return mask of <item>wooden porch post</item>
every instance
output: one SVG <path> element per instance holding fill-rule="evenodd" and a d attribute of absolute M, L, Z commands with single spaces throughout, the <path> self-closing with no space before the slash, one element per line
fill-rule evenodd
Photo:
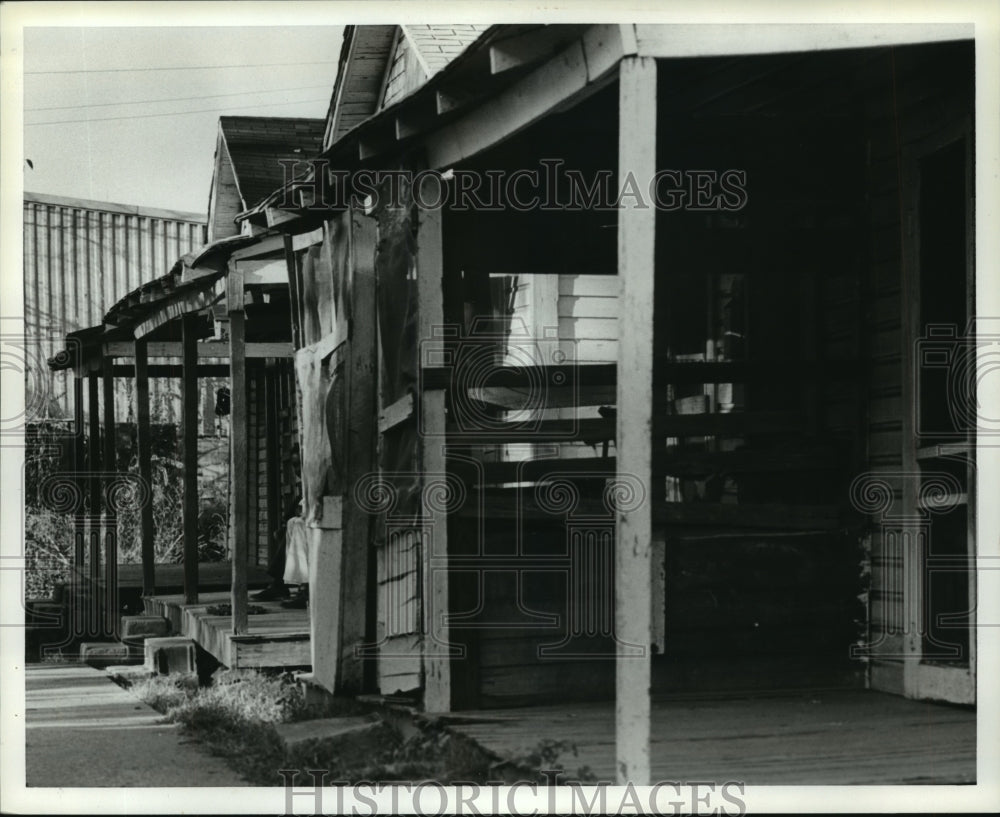
<path fill-rule="evenodd" d="M 117 470 L 115 418 L 115 399 L 113 370 L 114 358 L 104 355 L 102 367 L 104 414 L 104 466 L 107 475 L 105 481 L 106 490 L 104 524 L 105 554 L 105 614 L 108 632 L 117 634 L 119 629 L 117 566 L 118 553 L 116 508 L 109 490 Z"/>
<path fill-rule="evenodd" d="M 86 514 L 84 504 L 85 488 L 83 474 L 87 468 L 85 447 L 84 392 L 84 381 L 81 369 L 77 368 L 74 372 L 73 388 L 74 398 L 74 424 L 73 467 L 79 499 L 75 516 L 74 545 L 72 632 L 77 635 L 87 632 L 82 597 L 85 584 L 86 534 Z"/>
<path fill-rule="evenodd" d="M 182 427 L 183 499 L 182 511 L 183 533 L 183 571 L 185 604 L 198 603 L 198 496 L 197 477 L 198 455 L 198 415 L 199 399 L 197 383 L 197 314 L 189 313 L 182 316 L 182 368 L 181 381 Z"/>
<path fill-rule="evenodd" d="M 372 553 L 371 542 L 372 516 L 352 501 L 352 487 L 364 476 L 376 468 L 375 448 L 378 431 L 377 378 L 378 374 L 376 293 L 374 259 L 376 232 L 376 221 L 352 210 L 348 215 L 349 256 L 352 269 L 350 334 L 345 371 L 347 399 L 346 414 L 348 421 L 345 431 L 346 467 L 345 500 L 343 506 L 343 597 L 341 638 L 340 675 L 343 691 L 365 692 L 365 660 L 355 655 L 355 646 L 366 642 L 370 593 L 372 588 L 369 570 Z"/>
<path fill-rule="evenodd" d="M 424 647 L 423 652 L 424 684 L 424 709 L 429 712 L 449 712 L 453 705 L 448 618 L 449 613 L 447 512 L 439 506 L 435 509 L 422 509 L 429 526 L 422 550 Z M 418 317 L 418 356 L 421 342 L 430 341 L 444 322 L 442 215 L 440 208 L 417 208 L 418 226 L 416 258 Z M 425 490 L 429 479 L 444 479 L 446 473 L 445 448 L 445 394 L 443 390 L 422 390 L 419 399 L 420 469 Z"/>
<path fill-rule="evenodd" d="M 152 451 L 149 380 L 148 373 L 148 342 L 144 337 L 135 341 L 136 422 L 137 426 L 137 454 L 139 478 L 146 487 L 149 499 L 140 510 L 142 574 L 143 578 L 143 596 L 155 595 L 155 564 L 152 471 L 151 465 Z"/>
<path fill-rule="evenodd" d="M 230 446 L 233 513 L 233 536 L 231 593 L 232 629 L 234 634 L 245 634 L 248 630 L 248 592 L 247 588 L 248 536 L 248 416 L 245 349 L 245 321 L 243 273 L 231 262 L 227 283 L 227 306 L 229 313 L 229 331 L 231 382 Z"/>
<path fill-rule="evenodd" d="M 94 370 L 92 359 L 88 366 L 88 422 L 89 430 L 88 459 L 90 504 L 88 517 L 89 523 L 89 554 L 90 558 L 89 581 L 90 589 L 89 593 L 88 634 L 96 635 L 103 630 L 99 622 L 100 600 L 99 594 L 101 530 L 100 523 L 102 509 L 100 472 L 101 467 L 100 417 L 98 372 Z"/>
<path fill-rule="evenodd" d="M 652 524 L 651 501 L 656 497 L 651 477 L 652 446 L 655 210 L 650 202 L 639 204 L 627 196 L 618 214 L 618 271 L 620 279 L 619 314 L 628 318 L 628 330 L 620 332 L 617 375 L 617 423 L 616 438 L 618 475 L 638 479 L 645 488 L 647 500 L 634 509 L 619 509 L 616 520 L 615 603 L 615 630 L 622 645 L 637 645 L 642 652 L 636 656 L 619 654 L 616 660 L 616 769 L 619 784 L 649 785 L 650 779 L 650 646 L 654 637 L 651 614 L 651 564 Z M 656 60 L 630 57 L 623 60 L 620 67 L 619 144 L 619 189 L 631 174 L 644 198 L 656 170 Z"/>

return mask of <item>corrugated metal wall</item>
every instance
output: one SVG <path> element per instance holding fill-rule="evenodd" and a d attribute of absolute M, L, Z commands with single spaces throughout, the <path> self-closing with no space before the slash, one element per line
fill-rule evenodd
<path fill-rule="evenodd" d="M 27 405 L 38 406 L 28 421 L 72 417 L 71 374 L 50 372 L 44 361 L 62 347 L 66 333 L 98 324 L 112 304 L 139 285 L 166 274 L 180 256 L 204 244 L 204 217 L 193 214 L 28 193 L 24 196 L 24 310 L 27 339 L 28 390 L 42 390 L 37 401 L 29 393 Z M 158 390 L 178 388 L 167 381 L 152 381 L 154 409 L 161 400 L 166 411 L 172 413 L 174 400 L 158 396 Z"/>

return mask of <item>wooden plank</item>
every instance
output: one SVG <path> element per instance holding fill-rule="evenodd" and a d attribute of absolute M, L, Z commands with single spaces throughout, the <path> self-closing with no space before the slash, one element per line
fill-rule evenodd
<path fill-rule="evenodd" d="M 637 49 L 640 55 L 659 58 L 722 56 L 787 53 L 828 50 L 835 44 L 837 49 L 862 48 L 973 39 L 974 33 L 973 24 L 936 22 L 925 24 L 826 24 L 800 23 L 778 24 L 636 24 Z"/>
<path fill-rule="evenodd" d="M 249 557 L 249 474 L 248 429 L 249 413 L 246 368 L 243 347 L 245 340 L 245 316 L 243 298 L 244 289 L 241 273 L 237 270 L 229 274 L 228 306 L 230 325 L 229 343 L 231 372 L 230 477 L 232 488 L 233 517 L 231 607 L 232 611 L 232 632 L 237 635 L 246 633 L 248 626 L 247 568 Z"/>
<path fill-rule="evenodd" d="M 619 650 L 632 653 L 616 657 L 616 768 L 618 784 L 650 785 L 650 704 L 651 646 L 655 638 L 651 619 L 652 603 L 651 568 L 653 525 L 650 502 L 640 502 L 631 507 L 620 507 L 616 516 L 615 580 L 615 627 Z M 655 490 L 652 481 L 653 386 L 654 350 L 655 208 L 621 208 L 618 219 L 618 266 L 621 314 L 629 316 L 629 328 L 618 344 L 618 385 L 616 442 L 619 480 L 637 480 L 648 497 Z M 656 60 L 631 57 L 622 60 L 619 71 L 619 180 L 632 176 L 642 185 L 656 173 Z"/>
<path fill-rule="evenodd" d="M 297 261 L 292 236 L 284 235 L 284 243 L 285 259 L 288 277 L 290 298 L 291 326 L 293 353 L 301 347 L 302 341 L 302 323 L 301 318 L 302 300 Z"/>
<path fill-rule="evenodd" d="M 115 505 L 108 496 L 105 503 L 105 514 L 103 519 L 105 547 L 104 575 L 105 589 L 105 618 L 109 634 L 117 634 L 119 629 L 117 570 L 118 560 L 117 515 Z M 102 372 L 104 415 L 104 446 L 103 457 L 105 470 L 111 479 L 117 479 L 117 440 L 115 420 L 115 394 L 112 358 L 105 357 L 103 361 Z"/>
<path fill-rule="evenodd" d="M 538 62 L 552 55 L 556 48 L 565 40 L 567 33 L 562 30 L 565 26 L 548 26 L 531 30 L 519 35 L 501 40 L 489 46 L 488 52 L 491 74 L 495 75 L 516 68 L 524 67 L 532 63 Z"/>
<path fill-rule="evenodd" d="M 92 588 L 96 587 L 100 579 L 100 565 L 101 561 L 99 516 L 102 508 L 101 486 L 100 482 L 101 460 L 99 399 L 99 388 L 98 373 L 92 372 L 89 377 L 88 412 L 89 437 L 88 442 L 88 465 L 90 472 L 89 488 L 90 498 L 89 515 L 90 519 L 89 538 L 90 569 L 89 574 Z M 95 592 L 91 594 L 91 628 L 96 628 L 97 624 L 96 609 L 97 597 Z"/>
<path fill-rule="evenodd" d="M 451 126 L 429 134 L 426 140 L 429 167 L 446 168 L 471 157 L 508 138 L 537 121 L 558 106 L 567 104 L 587 88 L 589 80 L 583 48 L 579 39 L 514 85 L 491 99 L 489 104 L 473 108 L 469 113 L 453 122 Z M 442 102 L 451 103 L 439 97 L 439 113 Z"/>
<path fill-rule="evenodd" d="M 413 414 L 414 406 L 414 399 L 412 393 L 408 393 L 392 404 L 383 408 L 379 414 L 378 423 L 378 432 L 381 434 L 391 429 L 410 418 Z"/>
<path fill-rule="evenodd" d="M 290 342 L 252 342 L 245 344 L 245 357 L 256 359 L 273 357 L 278 358 L 292 358 L 293 352 Z M 180 358 L 182 354 L 182 343 L 178 341 L 147 341 L 147 357 L 152 358 Z M 220 358 L 225 359 L 229 357 L 229 344 L 224 341 L 199 341 L 196 345 L 197 358 Z M 132 359 L 135 355 L 135 341 L 114 341 L 104 344 L 104 354 L 118 358 Z"/>
<path fill-rule="evenodd" d="M 357 655 L 356 647 L 374 640 L 374 563 L 372 543 L 372 516 L 350 500 L 350 491 L 364 476 L 376 470 L 376 431 L 378 363 L 377 350 L 377 296 L 374 263 L 377 223 L 354 210 L 348 212 L 351 274 L 350 313 L 350 338 L 345 368 L 346 382 L 346 472 L 345 488 L 349 498 L 344 502 L 343 525 L 343 587 L 340 668 L 341 688 L 347 694 L 372 690 L 374 683 L 373 667 Z"/>
<path fill-rule="evenodd" d="M 287 265 L 283 259 L 255 259 L 238 262 L 238 266 L 244 274 L 244 284 L 248 286 L 253 285 L 288 285 Z"/>
<path fill-rule="evenodd" d="M 422 553 L 423 598 L 425 643 L 423 651 L 424 709 L 430 712 L 447 712 L 454 708 L 451 665 L 448 653 L 449 631 L 446 617 L 449 612 L 448 561 L 448 515 L 442 507 L 432 507 L 427 511 L 429 530 Z M 418 342 L 436 337 L 436 329 L 444 324 L 442 216 L 440 209 L 424 209 L 417 212 L 418 224 L 416 257 L 418 313 Z M 420 395 L 421 440 L 418 448 L 424 491 L 430 481 L 445 480 L 446 470 L 444 451 L 446 438 L 445 395 L 443 391 L 423 390 Z"/>
<path fill-rule="evenodd" d="M 198 489 L 197 481 L 198 465 L 198 416 L 199 400 L 196 365 L 197 361 L 197 314 L 191 313 L 182 316 L 182 365 L 181 392 L 182 414 L 181 434 L 183 481 L 182 517 L 184 574 L 184 595 L 187 603 L 196 603 L 198 599 Z"/>

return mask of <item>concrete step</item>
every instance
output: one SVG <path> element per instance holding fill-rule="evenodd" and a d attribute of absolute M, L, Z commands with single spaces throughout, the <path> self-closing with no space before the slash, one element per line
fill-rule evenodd
<path fill-rule="evenodd" d="M 114 665 L 141 664 L 144 657 L 138 652 L 127 645 L 119 642 L 84 642 L 79 645 L 79 654 L 81 662 L 98 669 Z"/>
<path fill-rule="evenodd" d="M 176 673 L 193 674 L 197 672 L 197 653 L 195 640 L 183 637 L 174 636 L 170 637 L 154 637 L 146 638 L 144 642 L 144 665 L 150 671 L 159 674 L 172 674 Z"/>
<path fill-rule="evenodd" d="M 167 637 L 171 635 L 171 625 L 168 619 L 161 616 L 131 615 L 121 617 L 120 624 L 120 636 L 122 641 L 129 644 L 136 644 L 141 646 L 146 639 L 152 637 Z"/>

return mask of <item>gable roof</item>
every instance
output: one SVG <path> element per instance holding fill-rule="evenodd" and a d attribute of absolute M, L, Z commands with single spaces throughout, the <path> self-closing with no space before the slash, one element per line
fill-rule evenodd
<path fill-rule="evenodd" d="M 471 24 L 441 24 L 437 25 L 366 25 L 345 27 L 339 67 L 328 112 L 323 147 L 327 148 L 348 132 L 376 113 L 382 105 L 387 79 L 400 38 L 404 37 L 424 75 L 408 83 L 414 88 L 418 87 L 446 66 L 482 35 L 491 26 Z"/>
<path fill-rule="evenodd" d="M 400 27 L 425 70 L 428 79 L 442 69 L 478 38 L 490 26 L 470 24 L 449 24 L 445 25 L 404 25 Z"/>
<path fill-rule="evenodd" d="M 324 124 L 322 119 L 224 116 L 219 119 L 220 132 L 226 147 L 244 207 L 252 206 L 283 183 L 285 171 L 279 160 L 295 160 L 313 156 L 321 150 Z"/>

